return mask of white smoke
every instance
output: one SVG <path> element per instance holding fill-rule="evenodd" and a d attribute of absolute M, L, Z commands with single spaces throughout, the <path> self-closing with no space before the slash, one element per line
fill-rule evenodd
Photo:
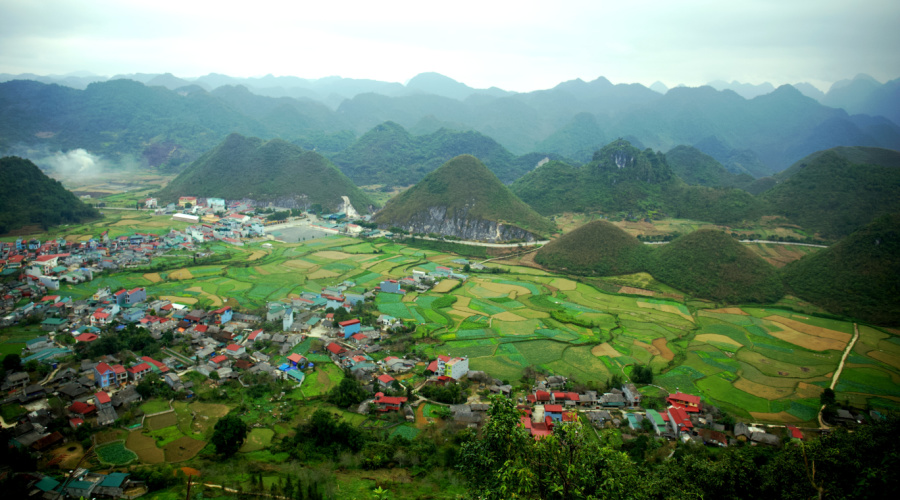
<path fill-rule="evenodd" d="M 105 166 L 105 162 L 99 156 L 91 154 L 84 149 L 79 148 L 65 152 L 57 152 L 40 160 L 40 163 L 60 176 L 84 178 L 97 176 L 101 174 Z"/>

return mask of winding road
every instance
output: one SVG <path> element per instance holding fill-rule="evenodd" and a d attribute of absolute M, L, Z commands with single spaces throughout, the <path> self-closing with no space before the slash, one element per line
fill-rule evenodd
<path fill-rule="evenodd" d="M 830 385 L 831 391 L 835 388 L 844 366 L 846 360 L 849 354 L 859 337 L 858 323 L 854 323 L 854 335 L 848 344 L 843 354 L 837 369 L 835 372 Z M 826 429 L 830 427 L 825 424 L 822 417 L 822 412 L 826 406 L 822 404 L 818 416 L 820 427 Z"/>

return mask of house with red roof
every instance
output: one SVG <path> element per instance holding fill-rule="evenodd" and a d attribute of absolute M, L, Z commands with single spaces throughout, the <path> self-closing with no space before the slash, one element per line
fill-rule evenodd
<path fill-rule="evenodd" d="M 326 349 L 332 355 L 333 359 L 342 355 L 348 351 L 342 346 L 334 342 L 332 342 L 326 345 Z"/>
<path fill-rule="evenodd" d="M 385 396 L 383 392 L 378 392 L 375 396 L 374 403 L 377 411 L 385 412 L 392 411 L 399 411 L 404 403 L 407 401 L 407 397 L 397 397 Z"/>
<path fill-rule="evenodd" d="M 553 420 L 553 422 L 558 422 L 562 421 L 563 409 L 562 405 L 556 404 L 549 404 L 544 406 L 545 415 Z"/>
<path fill-rule="evenodd" d="M 787 425 L 787 428 L 792 439 L 802 440 L 803 439 L 803 435 L 801 431 L 796 427 L 791 425 Z"/>
<path fill-rule="evenodd" d="M 680 432 L 689 432 L 693 429 L 693 425 L 685 409 L 675 406 L 670 406 L 667 411 L 669 417 L 669 421 L 676 434 Z"/>
<path fill-rule="evenodd" d="M 351 336 L 351 338 L 357 346 L 364 344 L 368 342 L 368 337 L 364 334 L 360 333 L 356 333 Z"/>
<path fill-rule="evenodd" d="M 111 398 L 110 398 L 109 394 L 104 391 L 98 391 L 95 395 L 95 400 L 96 404 L 99 409 L 107 408 L 112 406 Z"/>
<path fill-rule="evenodd" d="M 305 357 L 297 353 L 293 353 L 287 357 L 288 361 L 290 362 L 292 366 L 296 367 L 305 365 L 307 361 Z"/>
<path fill-rule="evenodd" d="M 339 329 L 344 338 L 347 339 L 353 335 L 360 332 L 361 324 L 359 319 L 352 319 L 344 321 L 338 323 Z"/>
<path fill-rule="evenodd" d="M 99 362 L 94 368 L 94 382 L 101 388 L 105 388 L 116 383 L 116 374 L 113 368 L 105 362 Z"/>
<path fill-rule="evenodd" d="M 533 393 L 527 396 L 527 400 L 531 403 L 543 404 L 551 401 L 551 394 L 546 391 L 538 390 Z"/>
<path fill-rule="evenodd" d="M 76 418 L 83 418 L 87 415 L 96 412 L 96 406 L 79 401 L 75 401 L 74 403 L 67 408 Z"/>
<path fill-rule="evenodd" d="M 111 366 L 115 374 L 115 379 L 117 384 L 123 384 L 127 382 L 128 374 L 124 366 L 120 364 L 116 364 Z"/>
<path fill-rule="evenodd" d="M 126 370 L 130 379 L 135 382 L 138 382 L 148 374 L 151 372 L 151 367 L 146 363 L 141 363 L 137 365 L 126 369 Z"/>
<path fill-rule="evenodd" d="M 264 331 L 261 329 L 259 329 L 252 332 L 248 335 L 248 340 L 252 342 L 255 342 L 257 338 Z"/>
<path fill-rule="evenodd" d="M 701 400 L 700 396 L 689 395 L 678 392 L 674 394 L 670 394 L 666 399 L 670 405 L 680 408 L 689 413 L 696 413 L 700 412 L 700 406 Z"/>
<path fill-rule="evenodd" d="M 396 380 L 388 374 L 383 374 L 377 377 L 379 385 L 385 388 L 391 388 L 394 381 Z"/>
<path fill-rule="evenodd" d="M 225 306 L 210 313 L 214 324 L 225 324 L 232 320 L 233 313 L 233 309 L 229 306 Z"/>
<path fill-rule="evenodd" d="M 91 315 L 91 326 L 97 326 L 97 327 L 109 325 L 112 320 L 111 314 L 98 310 Z"/>
<path fill-rule="evenodd" d="M 229 356 L 236 357 L 245 354 L 245 348 L 240 345 L 232 343 L 226 347 L 226 352 Z"/>
<path fill-rule="evenodd" d="M 228 362 L 229 358 L 224 355 L 218 355 L 210 359 L 209 364 L 217 369 L 222 367 Z"/>
<path fill-rule="evenodd" d="M 91 342 L 96 341 L 99 337 L 95 334 L 88 332 L 86 332 L 81 334 L 74 337 L 77 342 Z"/>
<path fill-rule="evenodd" d="M 151 369 L 152 371 L 154 366 L 159 373 L 165 373 L 169 371 L 169 367 L 166 365 L 148 356 L 142 356 L 141 359 L 149 365 L 151 365 Z"/>

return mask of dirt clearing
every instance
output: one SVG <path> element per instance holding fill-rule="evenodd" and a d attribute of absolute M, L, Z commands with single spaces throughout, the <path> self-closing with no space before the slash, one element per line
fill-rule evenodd
<path fill-rule="evenodd" d="M 159 273 L 147 273 L 143 275 L 143 277 L 152 283 L 157 283 L 162 281 L 162 279 Z"/>
<path fill-rule="evenodd" d="M 674 359 L 674 355 L 672 351 L 668 348 L 667 343 L 667 339 L 663 337 L 652 340 L 653 347 L 654 345 L 659 351 L 662 358 L 667 361 L 670 361 Z"/>
<path fill-rule="evenodd" d="M 626 286 L 622 286 L 617 293 L 624 294 L 640 295 L 644 296 L 653 297 L 655 293 L 649 290 L 634 287 Z"/>
<path fill-rule="evenodd" d="M 623 355 L 616 350 L 608 343 L 603 343 L 595 346 L 591 349 L 591 353 L 596 356 L 619 357 Z"/>
<path fill-rule="evenodd" d="M 183 268 L 178 270 L 170 272 L 167 276 L 168 278 L 178 280 L 188 280 L 194 278 L 189 269 Z"/>
<path fill-rule="evenodd" d="M 266 252 L 261 250 L 257 250 L 257 251 L 252 252 L 249 256 L 247 260 L 250 261 L 254 261 L 259 259 L 266 255 Z"/>

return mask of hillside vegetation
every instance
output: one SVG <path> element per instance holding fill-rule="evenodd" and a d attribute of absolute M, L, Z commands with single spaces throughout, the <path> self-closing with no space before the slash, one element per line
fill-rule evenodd
<path fill-rule="evenodd" d="M 596 151 L 591 162 L 581 167 L 573 167 L 558 161 L 548 163 L 525 175 L 511 186 L 512 191 L 539 213 L 547 215 L 570 211 L 598 211 L 609 214 L 622 213 L 640 217 L 657 215 L 698 219 L 719 223 L 733 222 L 756 218 L 763 214 L 763 205 L 750 194 L 738 189 L 689 186 L 682 181 L 668 165 L 666 155 L 648 149 L 641 151 L 626 140 L 619 139 Z"/>
<path fill-rule="evenodd" d="M 451 220 L 456 224 L 465 221 L 493 221 L 520 228 L 536 235 L 545 235 L 553 231 L 553 225 L 516 197 L 481 161 L 470 155 L 462 155 L 451 160 L 427 175 L 417 184 L 389 201 L 382 210 L 377 213 L 375 221 L 384 227 L 397 226 L 416 232 L 431 232 L 419 229 L 439 226 Z M 450 236 L 449 232 L 433 231 Z"/>
<path fill-rule="evenodd" d="M 712 187 L 742 187 L 750 184 L 754 181 L 754 177 L 746 173 L 738 174 L 729 171 L 716 159 L 691 146 L 679 145 L 667 152 L 666 157 L 667 163 L 676 175 L 688 184 Z"/>
<path fill-rule="evenodd" d="M 783 269 L 785 282 L 793 293 L 834 313 L 854 317 L 879 324 L 900 325 L 900 280 L 900 212 L 882 216 L 829 248 L 806 256 L 790 264 Z"/>
<path fill-rule="evenodd" d="M 30 224 L 40 224 L 45 230 L 50 226 L 66 223 L 76 223 L 86 219 L 99 217 L 99 213 L 94 208 L 87 205 L 66 189 L 57 181 L 48 177 L 35 165 L 30 161 L 19 157 L 0 157 L 0 235 Z"/>
<path fill-rule="evenodd" d="M 226 199 L 293 200 L 301 206 L 321 205 L 327 210 L 337 210 L 342 204 L 341 196 L 347 196 L 356 210 L 365 214 L 375 203 L 366 195 L 323 156 L 278 139 L 266 142 L 261 139 L 232 134 L 217 147 L 204 155 L 186 169 L 157 195 L 163 200 L 172 201 L 180 196 L 221 197 Z"/>
<path fill-rule="evenodd" d="M 623 230 L 607 221 L 597 220 L 584 225 L 552 241 L 540 249 L 535 255 L 535 261 L 545 267 L 575 274 L 609 276 L 634 273 L 645 270 L 647 257 L 651 249 Z"/>
<path fill-rule="evenodd" d="M 881 215 L 900 211 L 900 167 L 855 163 L 847 158 L 855 158 L 867 161 L 882 161 L 889 165 L 897 165 L 897 158 L 900 153 L 872 148 L 866 150 L 852 149 L 853 155 L 847 154 L 848 150 L 831 150 L 818 153 L 791 167 L 786 179 L 761 195 L 761 199 L 769 204 L 773 212 L 784 216 L 805 229 L 820 233 L 823 237 L 836 239 L 847 235 Z"/>
<path fill-rule="evenodd" d="M 650 273 L 660 281 L 698 297 L 735 304 L 748 302 L 769 303 L 777 301 L 784 293 L 780 277 L 775 268 L 724 232 L 702 229 L 681 237 L 655 250 L 650 263 Z"/>
<path fill-rule="evenodd" d="M 504 183 L 508 184 L 536 166 L 536 161 L 520 160 L 493 139 L 473 131 L 456 131 L 442 128 L 428 135 L 414 136 L 401 126 L 393 122 L 386 122 L 375 127 L 343 151 L 332 156 L 334 163 L 349 177 L 359 185 L 381 184 L 391 186 L 405 186 L 418 182 L 428 173 L 436 169 L 454 157 L 468 153 L 478 158 Z"/>

